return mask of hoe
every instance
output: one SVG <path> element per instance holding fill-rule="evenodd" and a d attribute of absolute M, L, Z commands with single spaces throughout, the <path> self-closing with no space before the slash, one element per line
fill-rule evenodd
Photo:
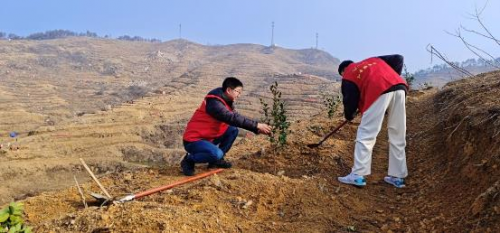
<path fill-rule="evenodd" d="M 113 203 L 122 203 L 140 198 L 159 192 L 190 182 L 197 180 L 219 173 L 225 169 L 217 169 L 213 170 L 180 180 L 173 183 L 144 191 L 134 194 L 130 194 L 120 198 L 113 198 L 106 190 L 98 180 L 82 159 L 80 159 L 82 163 L 87 170 L 90 174 L 94 181 L 98 184 L 101 189 L 105 194 L 105 196 L 100 194 L 95 193 L 91 193 L 92 198 L 93 197 L 102 205 Z"/>
<path fill-rule="evenodd" d="M 327 139 L 332 135 L 335 133 L 346 124 L 349 122 L 346 120 L 338 126 L 332 131 L 323 138 L 319 143 L 310 144 L 306 145 L 310 148 L 314 148 L 318 147 Z"/>

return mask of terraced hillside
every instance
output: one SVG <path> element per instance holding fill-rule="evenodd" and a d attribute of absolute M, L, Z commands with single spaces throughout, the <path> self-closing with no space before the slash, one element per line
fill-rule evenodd
<path fill-rule="evenodd" d="M 27 222 L 41 232 L 272 232 L 496 232 L 500 231 L 499 198 L 500 110 L 500 72 L 492 72 L 472 78 L 451 83 L 442 90 L 413 91 L 408 96 L 407 111 L 408 141 L 407 154 L 409 173 L 405 188 L 399 189 L 385 183 L 383 179 L 387 172 L 388 137 L 385 124 L 378 138 L 373 153 L 372 175 L 367 176 L 367 186 L 360 188 L 338 183 L 337 176 L 348 174 L 353 161 L 353 146 L 359 119 L 345 126 L 319 148 L 311 149 L 305 145 L 316 141 L 344 120 L 339 112 L 332 120 L 320 115 L 292 123 L 288 146 L 277 153 L 272 153 L 264 136 L 241 139 L 227 156 L 236 165 L 216 175 L 133 201 L 100 207 L 98 203 L 90 202 L 90 207 L 85 208 L 75 187 L 24 199 Z M 118 197 L 128 193 L 135 193 L 184 179 L 177 165 L 136 169 L 104 175 L 101 179 L 112 195 Z M 90 192 L 100 192 L 95 183 L 87 183 L 83 185 L 88 201 Z M 198 173 L 205 172 L 207 167 L 199 165 L 196 169 Z"/>
<path fill-rule="evenodd" d="M 78 163 L 77 157 L 87 158 L 100 173 L 143 166 L 145 162 L 165 165 L 177 163 L 182 153 L 181 136 L 186 122 L 209 90 L 219 86 L 226 76 L 236 76 L 245 83 L 244 94 L 236 106 L 239 111 L 254 118 L 260 118 L 259 98 L 270 99 L 269 85 L 278 80 L 292 120 L 305 119 L 322 111 L 322 95 L 333 95 L 339 90 L 334 73 L 339 60 L 324 52 L 312 49 L 296 50 L 248 44 L 221 46 L 205 46 L 183 40 L 176 40 L 163 43 L 132 42 L 81 37 L 41 41 L 20 40 L 12 41 L 0 40 L 0 144 L 4 145 L 0 152 L 0 169 L 5 189 L 0 190 L 0 203 L 32 195 L 44 190 L 53 190 L 71 184 L 73 173 L 81 178 L 86 177 Z M 14 131 L 20 134 L 15 138 L 9 137 L 9 133 Z M 34 181 L 41 185 L 35 186 L 29 184 Z M 9 151 L 9 144 L 15 149 Z"/>
<path fill-rule="evenodd" d="M 324 52 L 312 49 L 300 50 L 289 50 L 284 48 L 245 44 L 222 46 L 205 46 L 183 40 L 176 40 L 163 43 L 135 42 L 86 38 L 68 38 L 63 39 L 40 41 L 31 41 L 27 40 L 13 41 L 0 40 L 0 121 L 5 123 L 0 126 L 0 132 L 18 131 L 27 132 L 43 125 L 52 124 L 87 113 L 110 109 L 127 101 L 140 98 L 153 92 L 176 96 L 181 95 L 198 98 L 211 89 L 219 85 L 226 76 L 235 76 L 243 80 L 246 85 L 247 94 L 261 92 L 270 85 L 269 77 L 277 77 L 281 75 L 304 74 L 323 77 L 325 84 L 336 78 L 335 70 L 339 60 Z M 0 138 L 6 134 L 1 133 Z"/>

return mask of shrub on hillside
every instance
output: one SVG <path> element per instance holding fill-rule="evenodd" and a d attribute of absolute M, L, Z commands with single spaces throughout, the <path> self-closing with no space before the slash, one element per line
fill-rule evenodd
<path fill-rule="evenodd" d="M 432 82 L 425 82 L 422 84 L 420 84 L 422 90 L 428 90 L 433 88 L 433 86 Z"/>
<path fill-rule="evenodd" d="M 272 126 L 271 134 L 269 137 L 272 147 L 276 150 L 285 146 L 287 142 L 287 137 L 289 133 L 288 127 L 289 129 L 290 123 L 287 119 L 285 105 L 286 105 L 281 96 L 283 94 L 278 89 L 278 83 L 276 82 L 269 87 L 273 95 L 273 102 L 271 110 L 269 105 L 260 99 L 261 104 L 263 105 L 264 117 L 263 121 L 268 124 Z"/>
<path fill-rule="evenodd" d="M 14 40 L 23 39 L 23 37 L 17 35 L 12 33 L 9 33 L 7 37 L 8 37 L 8 39 Z"/>
<path fill-rule="evenodd" d="M 409 87 L 411 88 L 415 80 L 415 75 L 411 73 L 408 72 L 406 66 L 407 65 L 404 65 L 404 69 L 403 76 L 405 79 Z"/>
<path fill-rule="evenodd" d="M 323 103 L 327 108 L 327 110 L 328 118 L 332 119 L 338 107 L 341 102 L 341 95 L 339 94 L 331 96 L 330 95 L 326 95 L 322 98 L 324 98 Z"/>
<path fill-rule="evenodd" d="M 122 35 L 124 36 L 120 36 L 116 39 L 120 40 L 131 41 L 138 41 L 155 42 L 161 42 L 161 40 L 153 38 L 151 39 L 144 38 L 139 36 L 133 36 L 133 37 L 126 35 Z"/>

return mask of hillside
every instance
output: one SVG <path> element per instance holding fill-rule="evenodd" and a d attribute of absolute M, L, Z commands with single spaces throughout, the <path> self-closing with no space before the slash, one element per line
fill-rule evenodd
<path fill-rule="evenodd" d="M 244 92 L 236 107 L 238 111 L 256 119 L 261 118 L 259 98 L 270 100 L 269 86 L 277 80 L 288 104 L 287 108 L 292 120 L 305 119 L 320 112 L 323 107 L 321 95 L 332 95 L 338 91 L 338 82 L 332 81 L 338 60 L 319 50 L 296 50 L 248 44 L 220 46 L 205 46 L 180 39 L 163 43 L 136 42 L 90 38 L 68 38 L 63 39 L 39 41 L 21 40 L 10 41 L 0 40 L 0 106 L 0 144 L 4 145 L 0 152 L 0 181 L 5 188 L 0 189 L 0 203 L 35 195 L 42 191 L 55 190 L 72 185 L 72 175 L 84 180 L 88 179 L 76 158 L 83 157 L 96 168 L 99 173 L 119 171 L 142 166 L 146 163 L 176 164 L 183 151 L 181 138 L 185 125 L 208 91 L 221 85 L 222 80 L 228 76 L 236 76 L 245 83 Z M 9 137 L 9 133 L 14 131 L 20 134 L 15 138 Z M 8 150 L 10 144 L 14 150 Z"/>
<path fill-rule="evenodd" d="M 318 50 L 295 50 L 246 44 L 222 46 L 205 46 L 181 40 L 159 43 L 119 41 L 99 39 L 70 38 L 50 41 L 0 41 L 0 121 L 0 139 L 4 147 L 0 151 L 0 206 L 15 199 L 26 203 L 26 222 L 35 228 L 35 232 L 348 232 L 500 232 L 499 204 L 500 104 L 500 72 L 496 71 L 449 83 L 440 90 L 413 91 L 408 95 L 407 114 L 408 166 L 410 175 L 405 189 L 397 189 L 382 182 L 387 169 L 388 135 L 384 129 L 378 138 L 373 157 L 372 175 L 368 177 L 368 185 L 362 189 L 339 184 L 336 178 L 349 172 L 352 162 L 353 146 L 359 119 L 347 125 L 317 149 L 309 149 L 306 145 L 317 141 L 343 121 L 340 108 L 333 119 L 326 119 L 326 111 L 322 106 L 322 96 L 338 93 L 338 84 L 333 76 L 338 60 Z M 227 156 L 235 166 L 219 174 L 131 202 L 100 207 L 88 194 L 101 191 L 89 178 L 78 159 L 83 157 L 113 196 L 117 197 L 172 183 L 183 178 L 178 164 L 184 153 L 180 137 L 187 121 L 207 91 L 219 85 L 223 78 L 230 75 L 238 76 L 246 85 L 236 108 L 255 119 L 261 116 L 259 98 L 270 99 L 269 85 L 278 80 L 292 120 L 288 147 L 273 154 L 266 137 L 243 133 Z M 81 182 L 90 207 L 85 209 L 75 186 L 73 176 Z M 15 130 L 21 134 L 16 138 L 10 138 L 8 133 Z M 208 170 L 201 165 L 195 170 L 200 173 Z M 8 143 L 15 146 L 13 151 L 4 146 Z"/>
<path fill-rule="evenodd" d="M 500 72 L 494 72 L 451 83 L 438 92 L 434 90 L 412 92 L 408 98 L 408 164 L 410 174 L 406 188 L 397 189 L 384 183 L 382 179 L 387 170 L 387 134 L 383 129 L 374 150 L 373 175 L 368 177 L 368 185 L 362 189 L 340 184 L 336 181 L 336 176 L 347 173 L 352 163 L 353 141 L 359 119 L 348 125 L 318 149 L 308 149 L 305 145 L 318 140 L 343 120 L 339 113 L 333 121 L 320 116 L 295 122 L 292 126 L 289 146 L 277 154 L 272 154 L 264 137 L 247 138 L 240 141 L 228 156 L 235 164 L 235 168 L 227 170 L 217 175 L 135 201 L 100 208 L 94 205 L 84 210 L 75 187 L 56 192 L 51 192 L 25 200 L 28 222 L 39 231 L 71 232 L 234 232 L 238 231 L 259 232 L 353 232 L 499 232 L 500 220 L 498 213 L 499 171 L 499 141 Z M 110 174 L 102 177 L 102 181 L 112 194 L 118 196 L 173 182 L 182 178 L 178 166 L 168 166 L 159 168 L 143 168 Z M 83 190 L 99 192 L 94 184 L 86 183 Z M 205 168 L 199 167 L 198 172 L 203 172 Z"/>
<path fill-rule="evenodd" d="M 26 40 L 0 40 L 0 109 L 6 109 L 0 113 L 0 132 L 18 131 L 26 133 L 40 126 L 51 125 L 86 114 L 113 108 L 131 100 L 141 98 L 153 92 L 176 96 L 185 95 L 195 98 L 199 98 L 211 89 L 219 85 L 226 76 L 236 76 L 246 83 L 246 93 L 262 92 L 262 88 L 270 85 L 276 75 L 285 75 L 302 74 L 322 77 L 325 83 L 329 83 L 336 78 L 336 67 L 340 61 L 330 55 L 319 50 L 291 50 L 278 47 L 268 47 L 250 44 L 241 44 L 222 46 L 206 46 L 183 40 L 175 40 L 163 43 L 137 42 L 92 38 L 72 37 L 64 39 L 38 41 Z M 250 108 L 247 112 L 255 112 L 256 108 Z M 185 106 L 190 109 L 194 106 Z"/>

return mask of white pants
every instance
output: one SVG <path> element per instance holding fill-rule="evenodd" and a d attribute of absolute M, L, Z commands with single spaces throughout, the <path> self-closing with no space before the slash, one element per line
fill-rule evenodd
<path fill-rule="evenodd" d="M 388 111 L 388 120 L 389 154 L 389 158 L 388 175 L 393 177 L 404 178 L 408 175 L 405 152 L 406 142 L 406 121 L 405 98 L 405 90 L 397 90 L 399 91 L 390 92 L 382 95 L 363 113 L 360 125 L 358 126 L 354 155 L 354 164 L 352 169 L 352 173 L 363 176 L 371 174 L 372 151 L 376 142 L 376 138 L 381 129 L 384 118 L 385 112 Z"/>

